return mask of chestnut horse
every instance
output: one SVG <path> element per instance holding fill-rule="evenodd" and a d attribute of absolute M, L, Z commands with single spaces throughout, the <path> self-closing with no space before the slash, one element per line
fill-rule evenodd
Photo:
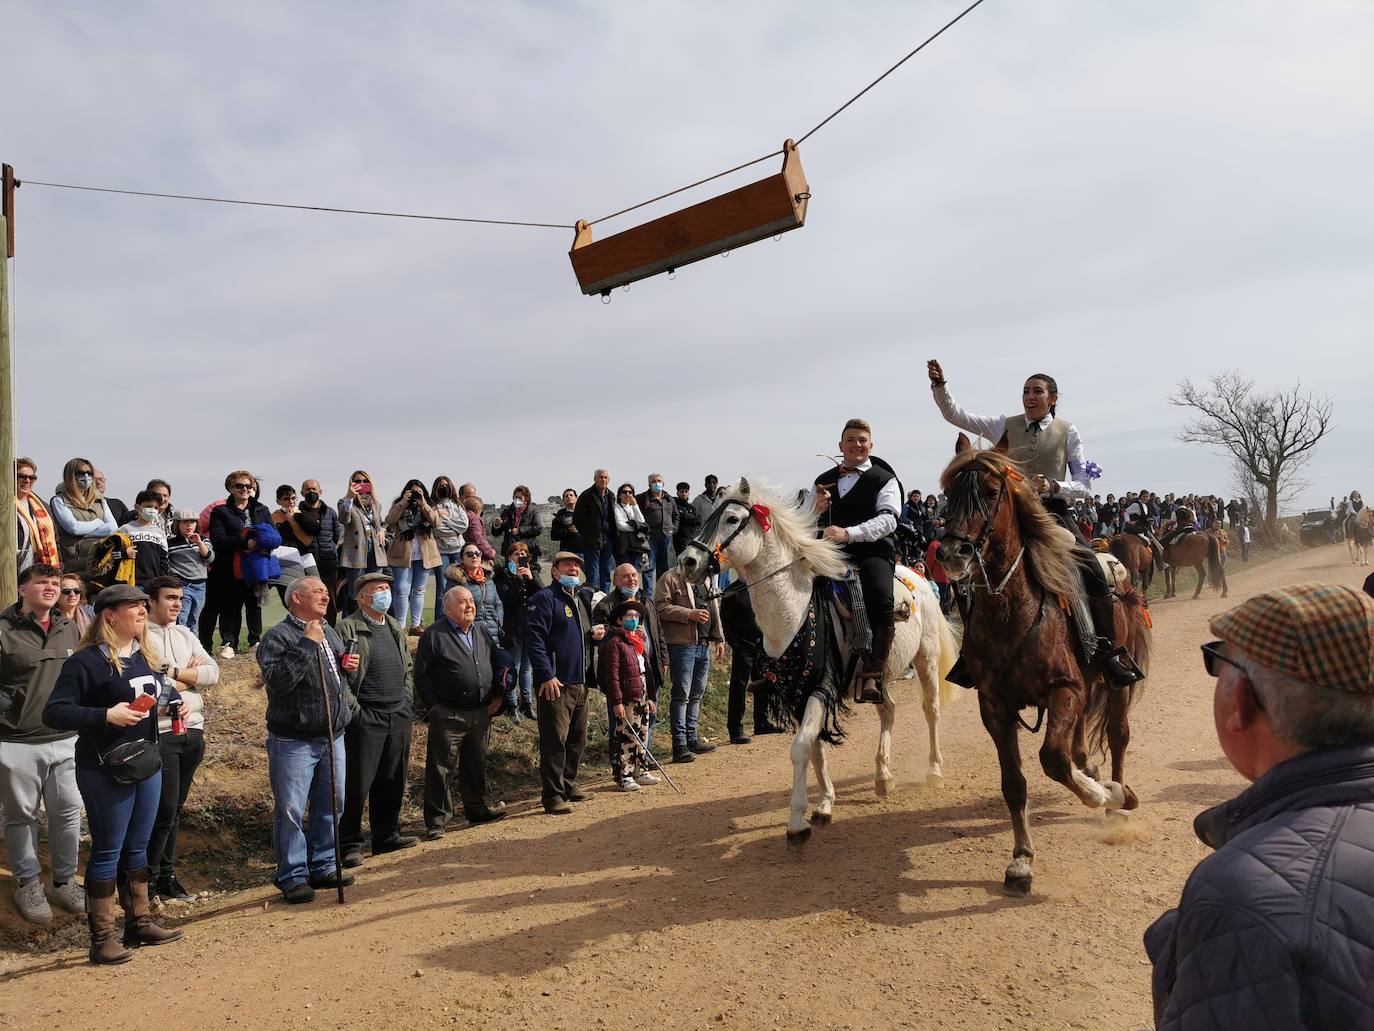
<path fill-rule="evenodd" d="M 1121 563 L 1129 574 L 1131 584 L 1143 593 L 1149 591 L 1154 573 L 1155 558 L 1154 549 L 1135 533 L 1122 533 L 1113 536 L 1109 541 L 1108 552 Z"/>
<path fill-rule="evenodd" d="M 1167 599 L 1176 596 L 1177 577 L 1180 567 L 1193 566 L 1199 576 L 1193 600 L 1200 596 L 1205 581 L 1215 590 L 1220 590 L 1223 598 L 1227 597 L 1229 589 L 1220 556 L 1220 545 L 1216 536 L 1208 532 L 1195 532 L 1175 542 L 1164 544 L 1165 576 L 1165 592 L 1163 597 Z"/>
<path fill-rule="evenodd" d="M 1125 690 L 1110 689 L 1097 669 L 1086 661 L 1069 616 L 1082 589 L 1076 564 L 1074 536 L 1049 515 L 1027 483 L 1028 472 L 1007 457 L 1005 436 L 994 450 L 978 450 L 960 433 L 955 456 L 940 477 L 947 498 L 946 533 L 936 554 L 951 578 L 963 585 L 965 622 L 962 655 L 977 686 L 981 718 L 998 751 L 1002 790 L 1010 815 L 1015 839 L 1011 862 L 1005 871 L 1004 891 L 1021 896 L 1030 892 L 1034 854 L 1027 814 L 1027 784 L 1022 772 L 1018 728 L 1022 708 L 1037 708 L 1046 729 L 1039 760 L 1048 777 L 1064 785 L 1088 807 L 1127 811 L 1138 807 L 1137 795 L 1124 783 L 1124 759 L 1129 737 L 1128 714 L 1145 681 Z M 1148 671 L 1151 634 L 1141 595 L 1126 585 L 1116 590 L 1115 640 L 1129 650 L 1142 671 Z M 1088 753 L 1102 754 L 1104 738 L 1111 752 L 1111 781 L 1100 782 L 1088 763 Z"/>

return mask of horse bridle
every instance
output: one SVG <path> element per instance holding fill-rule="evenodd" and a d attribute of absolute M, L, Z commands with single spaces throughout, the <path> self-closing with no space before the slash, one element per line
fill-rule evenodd
<path fill-rule="evenodd" d="M 1007 572 L 996 587 L 992 586 L 983 557 L 983 548 L 992 530 L 993 525 L 1009 489 L 1008 479 L 1019 475 L 1009 468 L 1004 471 L 998 495 L 990 512 L 984 503 L 981 492 L 975 491 L 975 499 L 979 512 L 984 518 L 984 523 L 975 539 L 964 534 L 946 530 L 945 538 L 968 543 L 972 548 L 974 559 L 982 576 L 982 584 L 972 583 L 972 587 L 981 587 L 994 597 L 1002 594 L 1022 561 L 1026 550 L 1023 544 Z"/>
<path fill-rule="evenodd" d="M 724 550 L 740 535 L 750 522 L 757 519 L 754 507 L 739 499 L 728 499 L 721 502 L 704 523 L 698 536 L 688 545 L 697 547 L 708 554 L 707 577 L 721 572 L 721 560 Z M 709 532 L 714 532 L 726 510 L 731 504 L 745 508 L 745 515 L 741 522 L 724 540 L 712 547 L 708 547 L 705 539 Z M 797 565 L 803 559 L 799 557 L 750 584 L 739 580 L 713 595 L 718 598 L 728 597 L 742 590 L 749 590 Z"/>

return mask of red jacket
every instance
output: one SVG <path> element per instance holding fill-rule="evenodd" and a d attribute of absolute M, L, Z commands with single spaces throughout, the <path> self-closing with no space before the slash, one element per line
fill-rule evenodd
<path fill-rule="evenodd" d="M 628 707 L 645 697 L 645 683 L 640 667 L 640 656 L 623 628 L 610 629 L 600 645 L 598 669 L 598 685 L 612 707 L 620 703 Z M 656 691 L 648 695 L 653 700 Z"/>
<path fill-rule="evenodd" d="M 937 551 L 941 541 L 932 541 L 927 551 L 925 559 L 927 571 L 929 578 L 938 584 L 949 584 L 949 577 L 936 556 Z"/>

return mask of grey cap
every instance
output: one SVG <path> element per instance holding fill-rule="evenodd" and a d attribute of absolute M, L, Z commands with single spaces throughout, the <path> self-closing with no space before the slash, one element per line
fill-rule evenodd
<path fill-rule="evenodd" d="M 134 586 L 120 583 L 104 588 L 96 596 L 93 602 L 94 611 L 98 613 L 107 608 L 130 602 L 142 602 L 147 603 L 151 600 L 145 592 Z"/>
<path fill-rule="evenodd" d="M 191 521 L 199 521 L 198 513 L 188 508 L 178 508 L 173 510 L 171 520 L 172 522 Z"/>
<path fill-rule="evenodd" d="M 371 571 L 364 574 L 357 579 L 355 586 L 355 591 L 361 588 L 374 583 L 385 583 L 389 585 L 393 583 L 393 578 L 389 573 L 382 571 Z"/>

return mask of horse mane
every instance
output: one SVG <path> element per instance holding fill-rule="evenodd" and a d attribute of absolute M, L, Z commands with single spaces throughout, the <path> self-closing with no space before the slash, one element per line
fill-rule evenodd
<path fill-rule="evenodd" d="M 941 487 L 947 497 L 950 511 L 961 516 L 971 514 L 977 507 L 977 493 L 982 475 L 990 475 L 1005 481 L 1027 556 L 1027 575 L 1046 592 L 1067 601 L 1082 592 L 1073 557 L 1076 539 L 1045 510 L 1036 493 L 1029 487 L 1030 473 L 1026 466 L 998 450 L 970 448 L 954 457 L 941 475 Z"/>
<path fill-rule="evenodd" d="M 845 578 L 849 570 L 844 554 L 836 544 L 816 535 L 818 528 L 815 514 L 804 510 L 804 493 L 800 501 L 784 498 L 775 486 L 751 481 L 748 495 L 742 495 L 737 484 L 727 493 L 726 498 L 750 505 L 763 505 L 770 509 L 771 530 L 787 548 L 798 554 L 802 566 L 809 569 L 813 575 L 837 579 Z"/>

